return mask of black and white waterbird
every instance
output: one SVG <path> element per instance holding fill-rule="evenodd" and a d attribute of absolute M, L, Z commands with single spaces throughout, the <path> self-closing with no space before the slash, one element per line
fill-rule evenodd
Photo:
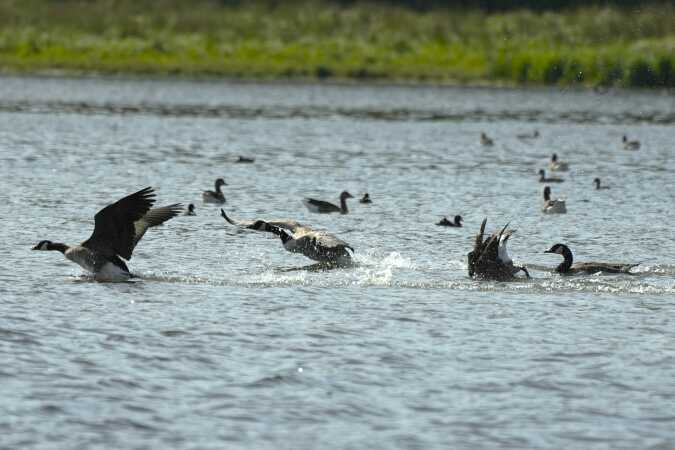
<path fill-rule="evenodd" d="M 635 264 L 619 263 L 591 262 L 579 263 L 573 264 L 573 256 L 571 250 L 564 244 L 559 243 L 554 245 L 543 253 L 552 253 L 562 255 L 565 260 L 555 268 L 556 272 L 561 274 L 568 275 L 583 273 L 597 273 L 601 272 L 610 273 L 630 273 L 630 269 L 639 265 L 639 263 Z"/>
<path fill-rule="evenodd" d="M 353 197 L 349 192 L 343 191 L 340 195 L 340 206 L 324 201 L 311 198 L 306 198 L 302 201 L 309 211 L 317 213 L 334 213 L 338 212 L 342 214 L 347 214 L 348 212 L 347 204 L 346 200 Z"/>
<path fill-rule="evenodd" d="M 94 230 L 90 238 L 79 245 L 70 245 L 42 240 L 32 250 L 51 251 L 59 251 L 69 260 L 74 262 L 89 272 L 93 273 L 96 280 L 101 281 L 125 281 L 132 277 L 124 260 L 130 260 L 133 251 L 138 243 L 149 228 L 159 225 L 181 213 L 183 207 L 180 203 L 151 209 L 155 201 L 155 193 L 151 187 L 147 187 L 101 209 L 95 216 L 95 225 Z"/>
<path fill-rule="evenodd" d="M 227 185 L 222 177 L 215 180 L 215 191 L 207 190 L 203 192 L 202 196 L 204 203 L 214 203 L 221 204 L 226 202 L 225 197 L 220 187 Z"/>

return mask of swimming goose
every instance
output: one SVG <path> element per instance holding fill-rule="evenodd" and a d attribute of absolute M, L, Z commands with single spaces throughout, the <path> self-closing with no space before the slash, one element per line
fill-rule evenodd
<path fill-rule="evenodd" d="M 593 183 L 595 184 L 596 188 L 596 190 L 599 190 L 610 189 L 610 187 L 601 185 L 601 181 L 598 177 L 594 178 Z"/>
<path fill-rule="evenodd" d="M 543 191 L 544 203 L 542 209 L 544 213 L 552 214 L 561 213 L 566 213 L 566 205 L 565 200 L 555 199 L 550 198 L 551 191 L 550 187 L 546 186 Z"/>
<path fill-rule="evenodd" d="M 637 150 L 639 149 L 641 145 L 639 141 L 635 140 L 629 141 L 626 135 L 623 135 L 622 138 L 624 149 L 629 150 Z"/>
<path fill-rule="evenodd" d="M 543 253 L 555 253 L 563 256 L 564 260 L 561 264 L 557 266 L 555 270 L 559 273 L 567 275 L 577 274 L 582 272 L 589 273 L 596 273 L 600 272 L 613 273 L 630 273 L 630 269 L 640 264 L 608 263 L 603 263 L 593 262 L 573 264 L 573 256 L 571 251 L 566 245 L 558 243 Z"/>
<path fill-rule="evenodd" d="M 483 132 L 481 132 L 480 141 L 481 145 L 488 146 L 492 146 L 494 143 L 494 141 L 490 138 Z"/>
<path fill-rule="evenodd" d="M 246 220 L 236 221 L 229 218 L 221 208 L 221 215 L 230 224 L 248 229 L 269 232 L 279 236 L 285 249 L 290 252 L 302 254 L 311 259 L 322 263 L 337 264 L 347 264 L 351 262 L 351 255 L 347 250 L 355 251 L 348 243 L 324 231 L 319 231 L 293 220 L 278 220 L 274 221 L 252 220 Z"/>
<path fill-rule="evenodd" d="M 184 215 L 189 216 L 195 216 L 196 214 L 195 210 L 195 206 L 194 204 L 190 204 L 189 203 L 188 208 Z"/>
<path fill-rule="evenodd" d="M 40 241 L 32 250 L 52 251 L 56 250 L 64 254 L 67 259 L 76 263 L 86 270 L 94 274 L 96 281 L 124 281 L 132 277 L 124 260 L 130 260 L 134 249 L 148 228 L 159 225 L 179 214 L 183 208 L 181 204 L 177 204 L 151 209 L 155 201 L 155 194 L 151 186 L 143 189 L 101 209 L 95 216 L 95 225 L 94 230 L 90 238 L 79 245 L 70 246 L 62 243 L 56 243 L 46 240 Z"/>
<path fill-rule="evenodd" d="M 473 251 L 468 253 L 468 272 L 470 277 L 484 280 L 507 281 L 515 279 L 515 274 L 522 270 L 529 279 L 529 273 L 525 267 L 514 266 L 512 260 L 508 254 L 507 247 L 508 240 L 514 231 L 507 231 L 508 224 L 500 231 L 492 234 L 488 240 L 484 241 L 483 239 L 487 218 L 485 218 L 481 224 L 480 231 L 476 236 L 476 238 Z"/>
<path fill-rule="evenodd" d="M 532 134 L 526 133 L 521 134 L 517 134 L 517 138 L 520 139 L 526 140 L 527 139 L 535 139 L 539 137 L 540 136 L 538 130 L 535 130 Z"/>
<path fill-rule="evenodd" d="M 540 169 L 538 173 L 540 174 L 539 182 L 551 182 L 555 183 L 564 182 L 564 179 L 560 178 L 552 177 L 546 177 L 546 173 L 544 169 Z"/>
<path fill-rule="evenodd" d="M 220 187 L 228 184 L 222 178 L 218 178 L 215 182 L 215 191 L 208 190 L 203 192 L 202 197 L 204 203 L 216 203 L 221 204 L 226 202 L 225 197 Z"/>
<path fill-rule="evenodd" d="M 255 158 L 248 157 L 242 156 L 240 155 L 236 161 L 236 163 L 253 163 L 255 162 Z"/>
<path fill-rule="evenodd" d="M 317 213 L 333 213 L 338 212 L 342 214 L 347 214 L 348 210 L 347 206 L 346 199 L 354 197 L 348 192 L 344 190 L 340 195 L 340 206 L 335 205 L 331 203 L 323 201 L 310 198 L 306 198 L 302 200 L 303 204 L 306 206 L 309 211 Z"/>
<path fill-rule="evenodd" d="M 556 153 L 552 153 L 551 160 L 549 164 L 549 170 L 554 171 L 566 171 L 570 168 L 569 167 L 568 163 L 564 162 L 558 161 L 558 157 Z"/>
<path fill-rule="evenodd" d="M 372 201 L 368 193 L 365 193 L 361 199 L 360 198 L 359 203 L 364 204 L 368 204 L 372 203 Z"/>
<path fill-rule="evenodd" d="M 436 225 L 440 226 L 455 227 L 462 227 L 462 223 L 463 219 L 460 215 L 456 215 L 454 218 L 454 222 L 449 221 L 447 217 L 443 217 Z"/>

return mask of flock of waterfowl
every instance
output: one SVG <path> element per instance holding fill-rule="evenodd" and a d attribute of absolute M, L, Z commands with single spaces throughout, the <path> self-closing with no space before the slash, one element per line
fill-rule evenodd
<path fill-rule="evenodd" d="M 148 229 L 160 225 L 183 212 L 189 216 L 196 215 L 194 203 L 189 205 L 186 211 L 180 203 L 154 208 L 156 194 L 152 187 L 147 187 L 101 209 L 95 216 L 94 232 L 87 240 L 78 245 L 69 245 L 42 240 L 32 250 L 59 251 L 68 259 L 93 274 L 97 281 L 124 281 L 133 277 L 126 264 L 136 246 Z M 323 230 L 318 230 L 290 219 L 260 220 L 232 220 L 222 208 L 221 215 L 227 223 L 245 229 L 270 233 L 278 236 L 287 251 L 301 254 L 317 262 L 323 267 L 343 267 L 352 263 L 353 247 L 346 242 Z M 527 267 L 514 265 L 507 251 L 507 243 L 513 232 L 507 226 L 485 238 L 486 217 L 482 223 L 472 251 L 468 253 L 468 272 L 470 277 L 483 280 L 507 281 L 513 279 L 521 272 L 529 278 Z M 554 269 L 560 274 L 567 275 L 583 273 L 629 273 L 636 264 L 586 262 L 574 264 L 572 252 L 565 244 L 557 243 L 544 253 L 560 254 L 565 260 Z M 303 203 L 310 212 L 348 214 L 347 200 L 354 197 L 344 190 L 339 196 L 340 206 L 328 202 L 311 198 L 303 198 Z M 221 187 L 228 185 L 221 177 L 215 181 L 215 190 L 203 191 L 202 198 L 204 203 L 221 205 L 227 203 Z M 566 213 L 565 200 L 552 199 L 550 187 L 545 185 L 543 213 Z M 569 164 L 558 160 L 558 156 L 554 152 L 548 167 L 551 172 L 563 172 L 569 170 Z M 451 227 L 462 227 L 462 217 L 457 214 L 452 222 L 445 217 L 435 225 Z M 548 183 L 565 182 L 562 178 L 546 177 L 546 172 L 542 168 L 539 172 L 539 182 Z M 639 141 L 630 141 L 623 135 L 624 149 L 635 150 L 640 147 Z M 481 145 L 494 146 L 494 141 L 482 132 L 480 138 Z M 517 135 L 521 139 L 537 139 L 540 133 L 535 131 L 531 134 Z M 363 204 L 373 203 L 367 192 L 359 201 Z M 598 177 L 592 180 L 597 189 L 609 189 L 602 185 Z M 239 157 L 238 163 L 254 163 L 254 158 Z"/>

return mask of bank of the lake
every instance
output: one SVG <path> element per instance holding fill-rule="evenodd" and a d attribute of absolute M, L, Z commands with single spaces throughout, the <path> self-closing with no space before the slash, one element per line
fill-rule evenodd
<path fill-rule="evenodd" d="M 513 11 L 489 14 L 476 10 L 461 11 L 438 9 L 423 12 L 381 4 L 342 6 L 319 2 L 270 4 L 248 3 L 234 6 L 205 0 L 191 2 L 136 0 L 75 2 L 71 1 L 47 2 L 43 0 L 0 0 L 0 71 L 37 74 L 46 72 L 156 74 L 262 79 L 339 79 L 486 84 L 616 85 L 630 87 L 671 87 L 675 85 L 675 8 L 671 5 L 650 5 L 641 9 L 589 8 L 558 12 Z"/>

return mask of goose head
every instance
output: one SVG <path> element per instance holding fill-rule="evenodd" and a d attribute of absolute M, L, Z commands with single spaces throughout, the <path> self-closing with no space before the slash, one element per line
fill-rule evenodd
<path fill-rule="evenodd" d="M 349 198 L 353 198 L 353 196 L 347 191 L 343 191 L 340 195 L 340 200 L 345 200 Z"/>
<path fill-rule="evenodd" d="M 628 140 L 627 136 L 625 135 L 623 135 L 622 138 L 622 142 L 626 143 Z"/>
<path fill-rule="evenodd" d="M 44 251 L 51 250 L 51 248 L 50 248 L 53 244 L 51 241 L 47 240 L 41 240 L 37 245 L 32 248 L 32 250 L 37 250 Z"/>
<path fill-rule="evenodd" d="M 596 188 L 596 189 L 600 189 L 600 185 L 601 183 L 600 179 L 596 177 L 595 179 L 594 177 L 593 183 L 595 184 Z"/>
<path fill-rule="evenodd" d="M 195 215 L 195 205 L 193 204 L 189 204 L 188 207 L 188 215 Z"/>
<path fill-rule="evenodd" d="M 370 199 L 369 194 L 367 193 L 365 193 L 362 198 L 361 200 L 364 201 L 369 201 Z"/>
<path fill-rule="evenodd" d="M 569 249 L 566 245 L 558 243 L 558 244 L 553 245 L 549 250 L 544 251 L 544 253 L 551 253 L 563 255 L 565 252 L 565 250 L 569 251 Z"/>
<path fill-rule="evenodd" d="M 454 218 L 455 225 L 456 224 L 461 225 L 461 223 L 463 220 L 463 219 L 461 215 L 456 215 Z"/>
<path fill-rule="evenodd" d="M 224 180 L 223 178 L 217 178 L 215 182 L 215 186 L 217 190 L 222 186 L 226 186 L 227 184 Z"/>
<path fill-rule="evenodd" d="M 557 163 L 558 158 L 556 153 L 553 153 L 551 157 L 551 161 L 555 163 L 556 161 Z"/>

